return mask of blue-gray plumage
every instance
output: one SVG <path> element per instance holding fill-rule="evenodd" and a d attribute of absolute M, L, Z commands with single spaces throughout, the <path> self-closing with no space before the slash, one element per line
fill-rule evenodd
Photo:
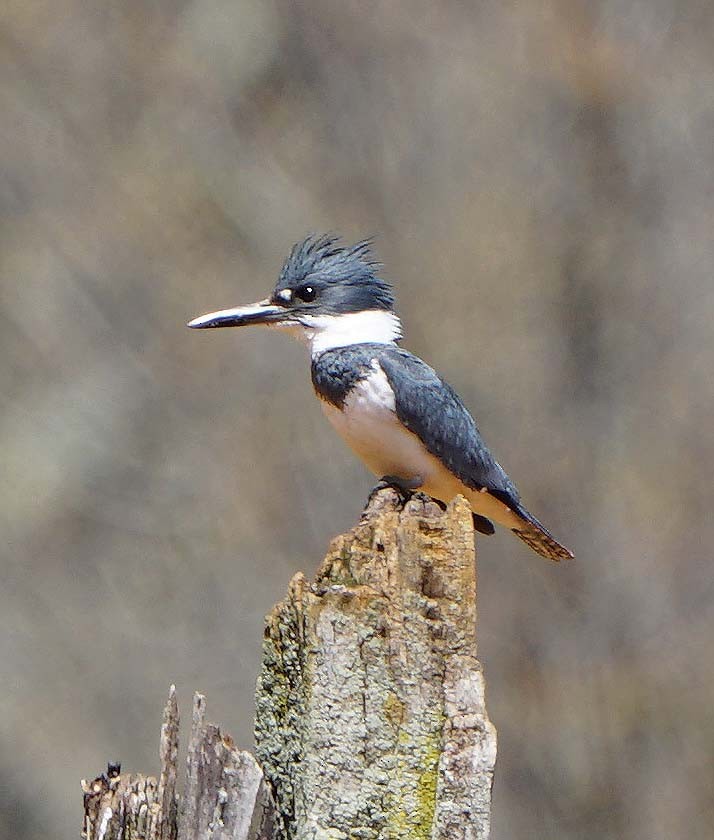
<path fill-rule="evenodd" d="M 473 506 L 475 528 L 484 533 L 494 533 L 490 519 L 513 530 L 515 534 L 540 555 L 555 560 L 573 557 L 524 507 L 515 486 L 485 445 L 473 419 L 456 392 L 429 365 L 397 345 L 402 333 L 390 285 L 378 276 L 379 265 L 372 260 L 368 240 L 346 248 L 336 237 L 309 237 L 294 247 L 283 268 L 272 296 L 257 304 L 207 314 L 188 323 L 194 329 L 259 324 L 285 329 L 307 342 L 310 348 L 312 381 L 327 417 L 342 437 L 377 476 L 387 476 L 406 490 L 418 489 L 445 503 L 461 492 Z"/>

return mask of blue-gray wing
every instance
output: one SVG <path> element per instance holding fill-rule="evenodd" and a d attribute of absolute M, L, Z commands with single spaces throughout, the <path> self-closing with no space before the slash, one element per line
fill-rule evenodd
<path fill-rule="evenodd" d="M 469 488 L 479 490 L 484 487 L 511 508 L 518 508 L 519 495 L 515 487 L 503 469 L 493 457 L 483 441 L 473 418 L 453 388 L 422 360 L 401 348 L 385 347 L 379 355 L 379 362 L 395 394 L 396 412 L 400 421 L 421 440 L 428 452 L 438 458 Z"/>

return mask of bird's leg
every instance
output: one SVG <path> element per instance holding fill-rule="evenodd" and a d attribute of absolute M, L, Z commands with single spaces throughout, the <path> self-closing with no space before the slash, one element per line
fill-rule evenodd
<path fill-rule="evenodd" d="M 410 500 L 422 482 L 420 478 L 412 479 L 404 479 L 397 476 L 385 475 L 378 482 L 371 492 L 368 498 L 368 506 L 377 493 L 386 488 L 392 488 L 398 494 L 402 507 Z"/>

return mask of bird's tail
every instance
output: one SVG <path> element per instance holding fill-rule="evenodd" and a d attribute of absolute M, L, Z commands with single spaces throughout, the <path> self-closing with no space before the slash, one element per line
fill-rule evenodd
<path fill-rule="evenodd" d="M 520 508 L 517 512 L 523 521 L 522 527 L 512 529 L 515 534 L 519 538 L 534 551 L 541 556 L 556 562 L 566 559 L 573 559 L 574 555 L 570 550 L 558 542 L 552 534 L 533 516 L 524 508 Z"/>

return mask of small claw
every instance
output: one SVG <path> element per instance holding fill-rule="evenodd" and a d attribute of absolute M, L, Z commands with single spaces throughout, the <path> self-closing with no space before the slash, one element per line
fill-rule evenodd
<path fill-rule="evenodd" d="M 395 491 L 398 495 L 402 508 L 410 500 L 417 490 L 409 486 L 409 482 L 405 482 L 404 480 L 394 476 L 383 476 L 375 486 L 368 497 L 368 505 L 380 491 L 389 488 Z"/>

